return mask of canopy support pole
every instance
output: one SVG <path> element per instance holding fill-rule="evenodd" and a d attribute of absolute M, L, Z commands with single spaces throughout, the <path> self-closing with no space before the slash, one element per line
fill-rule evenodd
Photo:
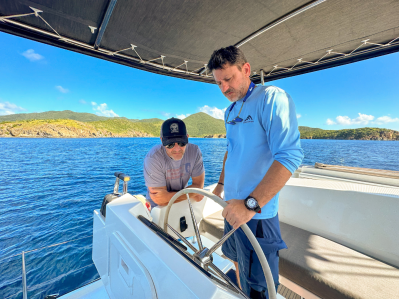
<path fill-rule="evenodd" d="M 234 45 L 237 47 L 240 47 L 249 41 L 263 33 L 278 25 L 291 18 L 309 9 L 314 7 L 319 4 L 327 0 L 315 0 L 310 3 L 295 10 L 287 15 L 280 18 L 260 29 L 244 39 Z"/>
<path fill-rule="evenodd" d="M 116 4 L 117 0 L 110 0 L 107 10 L 105 14 L 98 33 L 94 46 L 95 49 L 97 50 L 99 47 L 104 33 L 109 21 L 114 8 Z"/>
<path fill-rule="evenodd" d="M 260 74 L 261 78 L 261 82 L 262 86 L 263 86 L 265 82 L 264 81 L 264 71 L 265 70 L 261 69 Z"/>

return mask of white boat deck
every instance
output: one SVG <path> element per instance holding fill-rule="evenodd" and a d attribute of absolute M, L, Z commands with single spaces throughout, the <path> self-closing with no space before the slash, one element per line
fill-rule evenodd
<path fill-rule="evenodd" d="M 100 280 L 94 282 L 84 286 L 60 297 L 60 299 L 110 299 L 110 298 L 100 278 Z M 232 268 L 234 269 L 234 265 L 230 261 L 225 259 L 221 257 L 222 253 L 220 248 L 214 253 L 214 262 L 223 272 L 227 272 L 228 270 Z M 212 247 L 214 243 L 210 240 L 202 236 L 201 239 L 205 247 Z M 281 285 L 279 289 L 282 291 L 286 292 L 286 295 L 291 295 L 292 291 L 287 293 L 287 289 Z M 193 238 L 188 238 L 194 247 L 198 248 L 198 243 L 194 241 L 193 243 Z M 281 294 L 277 294 L 277 299 L 282 299 L 291 298 L 291 297 L 285 297 Z M 297 297 L 292 297 L 293 299 Z"/>
<path fill-rule="evenodd" d="M 63 299 L 110 299 L 106 290 L 101 280 L 98 280 L 94 282 L 84 286 L 76 290 L 64 295 L 58 298 Z"/>
<path fill-rule="evenodd" d="M 99 280 L 78 289 L 63 296 L 59 297 L 59 299 L 110 299 L 103 284 L 102 284 L 101 280 Z M 300 297 L 285 297 L 280 294 L 277 294 L 277 299 L 300 299 Z M 280 290 L 283 290 L 287 292 L 287 294 L 293 294 L 289 290 L 281 286 Z M 300 295 L 295 295 L 298 296 Z"/>

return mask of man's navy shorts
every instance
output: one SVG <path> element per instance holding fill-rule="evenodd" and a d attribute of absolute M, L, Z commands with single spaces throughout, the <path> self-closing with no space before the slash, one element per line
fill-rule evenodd
<path fill-rule="evenodd" d="M 267 287 L 263 272 L 258 258 L 250 242 L 241 228 L 238 228 L 227 240 L 222 246 L 222 253 L 231 260 L 238 262 L 241 286 L 243 291 L 250 297 L 251 288 L 256 291 L 265 293 L 267 299 Z M 278 214 L 274 218 L 256 220 L 250 220 L 247 224 L 250 229 L 256 237 L 265 255 L 272 273 L 276 290 L 279 284 L 279 250 L 288 248 L 281 237 Z M 225 220 L 224 234 L 228 233 L 233 227 Z"/>

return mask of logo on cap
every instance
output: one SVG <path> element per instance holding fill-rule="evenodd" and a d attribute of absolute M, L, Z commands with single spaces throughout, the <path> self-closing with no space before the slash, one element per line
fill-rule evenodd
<path fill-rule="evenodd" d="M 179 128 L 177 123 L 173 123 L 170 125 L 170 129 L 171 133 L 179 133 Z"/>

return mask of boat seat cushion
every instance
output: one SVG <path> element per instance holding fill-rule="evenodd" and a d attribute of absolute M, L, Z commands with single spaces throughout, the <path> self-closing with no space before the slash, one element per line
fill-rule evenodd
<path fill-rule="evenodd" d="M 296 227 L 280 222 L 282 237 L 289 249 L 280 250 L 280 274 L 318 296 L 324 299 L 397 298 L 399 293 L 399 269 L 388 265 L 332 241 Z M 200 231 L 205 231 L 220 239 L 223 235 L 224 224 L 221 210 L 201 220 Z"/>
<path fill-rule="evenodd" d="M 349 248 L 317 235 L 290 225 L 280 222 L 281 234 L 289 249 L 280 251 L 280 274 L 324 299 L 359 298 L 397 298 L 399 293 L 399 269 L 395 268 Z"/>
<path fill-rule="evenodd" d="M 220 210 L 208 216 L 202 219 L 202 220 L 199 227 L 200 233 L 206 232 L 210 234 L 218 239 L 222 238 L 222 237 L 224 233 L 224 219 L 222 215 L 222 210 Z"/>

